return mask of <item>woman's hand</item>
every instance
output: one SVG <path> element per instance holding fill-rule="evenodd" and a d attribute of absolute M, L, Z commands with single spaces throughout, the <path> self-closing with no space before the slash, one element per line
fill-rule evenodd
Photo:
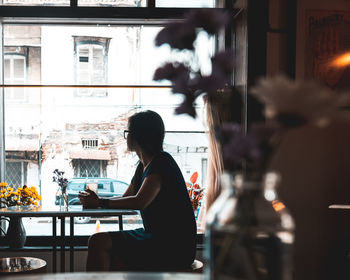
<path fill-rule="evenodd" d="M 98 208 L 99 206 L 99 198 L 96 194 L 96 193 L 88 189 L 84 192 L 79 192 L 78 197 L 79 198 L 81 203 L 83 206 L 83 208 Z"/>

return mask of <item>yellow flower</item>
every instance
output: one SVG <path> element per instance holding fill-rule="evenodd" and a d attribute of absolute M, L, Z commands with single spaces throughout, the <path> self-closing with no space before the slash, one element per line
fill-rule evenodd
<path fill-rule="evenodd" d="M 38 205 L 38 200 L 39 202 L 42 198 L 38 193 L 35 187 L 34 186 L 28 187 L 25 186 L 23 187 L 12 188 L 7 186 L 7 183 L 0 183 L 0 194 L 0 198 L 4 198 L 5 202 L 9 203 L 12 205 Z"/>

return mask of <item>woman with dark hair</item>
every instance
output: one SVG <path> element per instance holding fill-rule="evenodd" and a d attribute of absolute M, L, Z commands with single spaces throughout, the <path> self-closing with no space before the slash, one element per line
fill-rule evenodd
<path fill-rule="evenodd" d="M 93 192 L 88 190 L 79 194 L 80 201 L 84 207 L 94 208 L 98 207 L 124 209 L 136 209 L 140 210 L 143 221 L 144 228 L 114 232 L 108 232 L 96 233 L 90 237 L 88 247 L 87 270 L 92 271 L 116 269 L 121 270 L 159 270 L 189 268 L 195 258 L 196 242 L 196 224 L 192 207 L 187 191 L 185 182 L 180 169 L 171 155 L 163 151 L 164 125 L 160 116 L 152 111 L 144 111 L 135 114 L 129 118 L 127 141 L 128 150 L 135 152 L 140 160 L 130 185 L 122 197 L 100 198 Z"/>

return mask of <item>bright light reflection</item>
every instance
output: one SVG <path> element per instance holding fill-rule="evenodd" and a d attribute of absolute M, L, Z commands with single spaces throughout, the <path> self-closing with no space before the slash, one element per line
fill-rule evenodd
<path fill-rule="evenodd" d="M 276 195 L 274 191 L 275 190 L 273 190 L 269 189 L 271 190 L 267 190 L 264 192 L 264 196 L 266 200 L 271 201 L 275 200 L 276 199 Z"/>
<path fill-rule="evenodd" d="M 276 212 L 281 211 L 281 210 L 285 209 L 285 206 L 281 201 L 277 200 L 275 201 L 273 201 L 272 204 L 273 207 Z"/>
<path fill-rule="evenodd" d="M 333 61 L 332 65 L 336 67 L 345 67 L 349 65 L 350 65 L 350 52 L 348 52 L 338 57 Z"/>

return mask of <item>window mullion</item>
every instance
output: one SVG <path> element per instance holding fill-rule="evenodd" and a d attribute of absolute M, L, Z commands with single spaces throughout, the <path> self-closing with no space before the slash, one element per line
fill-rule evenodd
<path fill-rule="evenodd" d="M 4 182 L 5 180 L 5 124 L 5 115 L 4 111 L 5 107 L 4 88 L 1 88 L 0 91 L 0 181 Z M 3 64 L 4 60 L 4 56 L 3 52 L 4 48 L 4 39 L 3 28 L 3 24 L 0 23 L 0 31 L 1 35 L 0 46 L 0 53 L 1 57 L 0 62 L 0 80 L 3 85 L 4 79 L 4 69 Z"/>
<path fill-rule="evenodd" d="M 77 7 L 78 5 L 78 0 L 70 0 L 70 7 Z"/>

